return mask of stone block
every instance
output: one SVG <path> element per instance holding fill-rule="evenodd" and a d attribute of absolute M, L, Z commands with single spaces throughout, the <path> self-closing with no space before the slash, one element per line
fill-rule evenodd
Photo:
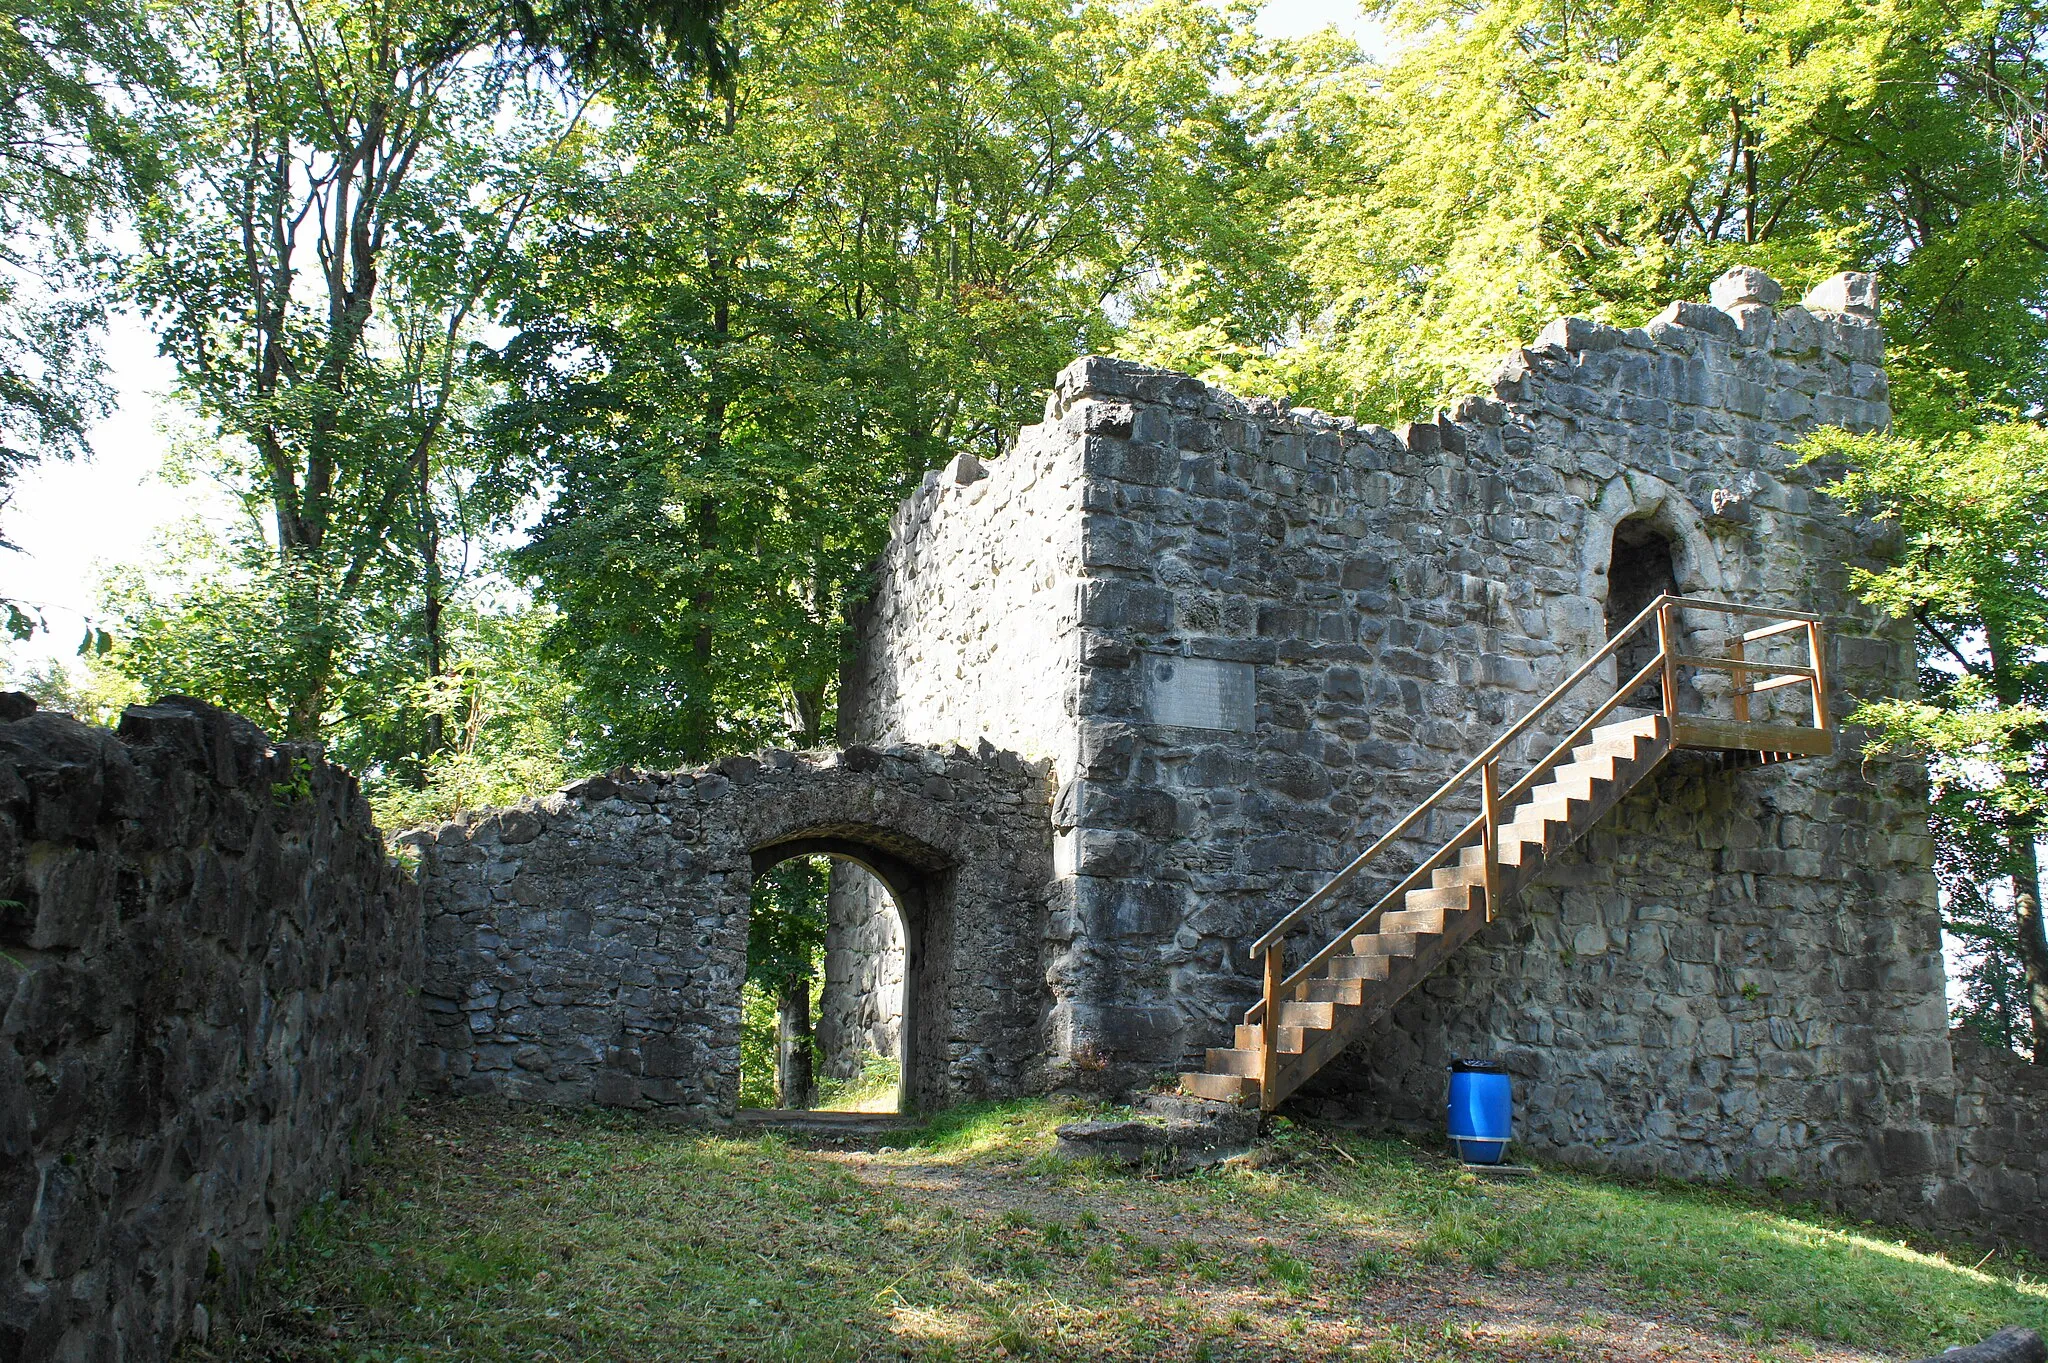
<path fill-rule="evenodd" d="M 1753 267 L 1739 266 L 1729 270 L 1715 280 L 1710 288 L 1710 300 L 1715 308 L 1731 313 L 1737 305 L 1752 304 L 1775 306 L 1783 297 L 1783 286 L 1764 272 Z"/>
<path fill-rule="evenodd" d="M 1802 300 L 1802 306 L 1810 312 L 1842 313 L 1865 318 L 1876 319 L 1878 302 L 1875 275 L 1859 272 L 1843 272 L 1830 277 L 1811 288 Z"/>

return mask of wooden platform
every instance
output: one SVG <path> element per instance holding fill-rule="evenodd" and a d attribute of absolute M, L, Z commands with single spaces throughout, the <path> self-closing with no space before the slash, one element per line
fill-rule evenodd
<path fill-rule="evenodd" d="M 1747 723 L 1681 715 L 1672 721 L 1673 745 L 1678 748 L 1721 752 L 1736 751 L 1791 754 L 1801 756 L 1827 756 L 1835 750 L 1833 730 L 1806 726 Z"/>

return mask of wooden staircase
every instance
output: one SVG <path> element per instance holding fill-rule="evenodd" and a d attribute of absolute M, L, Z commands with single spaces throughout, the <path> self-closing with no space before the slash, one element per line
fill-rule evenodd
<path fill-rule="evenodd" d="M 1389 1011 L 1490 920 L 1500 906 L 1589 830 L 1676 747 L 1718 752 L 1739 766 L 1826 754 L 1834 747 L 1825 699 L 1824 650 L 1818 619 L 1802 614 L 1666 595 L 1659 598 L 1482 753 L 1253 944 L 1252 954 L 1263 957 L 1264 994 L 1236 1028 L 1232 1047 L 1208 1049 L 1205 1070 L 1182 1074 L 1182 1089 L 1198 1097 L 1273 1108 Z M 1387 849 L 1476 778 L 1481 812 L 1298 969 L 1286 971 L 1286 939 L 1311 913 L 1329 904 Z M 1504 792 L 1499 785 L 1504 756 L 1607 658 L 1655 621 L 1658 652 Z M 1695 656 L 1680 652 L 1682 613 L 1688 609 L 1772 620 L 1766 627 L 1730 636 L 1723 656 Z M 1727 718 L 1680 713 L 1682 669 L 1722 671 L 1734 677 Z M 1803 682 L 1810 693 L 1812 724 L 1752 720 L 1753 697 Z M 1639 717 L 1610 718 L 1628 696 L 1661 678 L 1662 712 Z M 1806 662 L 1770 661 L 1748 655 L 1778 639 L 1804 643 Z"/>

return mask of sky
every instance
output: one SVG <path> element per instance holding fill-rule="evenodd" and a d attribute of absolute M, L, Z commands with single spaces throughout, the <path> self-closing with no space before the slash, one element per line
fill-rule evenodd
<path fill-rule="evenodd" d="M 91 460 L 40 465 L 21 478 L 0 527 L 20 551 L 0 550 L 0 596 L 35 608 L 49 626 L 28 643 L 9 645 L 7 656 L 13 667 L 74 656 L 93 609 L 100 567 L 141 559 L 160 529 L 195 514 L 223 521 L 229 512 L 218 492 L 205 486 L 173 487 L 156 476 L 168 445 L 160 423 L 173 376 L 146 322 L 131 316 L 115 317 L 103 344 L 117 398 L 116 410 L 90 432 Z M 1257 25 L 1269 37 L 1301 36 L 1332 25 L 1370 47 L 1380 46 L 1380 25 L 1361 17 L 1355 0 L 1269 0 Z"/>

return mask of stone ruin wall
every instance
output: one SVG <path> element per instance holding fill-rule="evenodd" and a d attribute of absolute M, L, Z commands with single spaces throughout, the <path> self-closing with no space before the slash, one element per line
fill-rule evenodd
<path fill-rule="evenodd" d="M 1045 884 L 1051 870 L 1045 769 L 984 745 L 980 750 L 851 747 L 837 754 L 772 752 L 683 773 L 611 772 L 510 810 L 482 812 L 401 838 L 419 849 L 426 914 L 420 1083 L 425 1090 L 577 1105 L 593 1103 L 668 1111 L 680 1119 L 724 1120 L 735 1112 L 749 897 L 756 849 L 825 839 L 902 864 L 929 967 L 918 981 L 916 1072 L 905 1077 L 913 1097 L 927 1105 L 1033 1092 L 1044 1044 L 1044 997 L 1028 983 L 1041 974 Z"/>
<path fill-rule="evenodd" d="M 1025 429 L 1009 452 L 988 466 L 963 453 L 940 473 L 931 473 L 891 519 L 889 541 L 875 569 L 877 587 L 855 617 L 859 635 L 890 640 L 888 649 L 862 649 L 844 668 L 839 709 L 841 741 L 878 746 L 897 743 L 974 746 L 986 742 L 1036 761 L 1069 761 L 1079 657 L 1074 646 L 1079 591 L 1079 525 L 1084 479 L 1075 448 L 1056 427 Z"/>
<path fill-rule="evenodd" d="M 820 1010 L 814 1023 L 819 1077 L 848 1080 L 858 1077 L 871 1056 L 894 1060 L 899 1054 L 905 979 L 904 934 L 900 913 L 883 884 L 856 864 L 836 860 L 831 864 Z"/>
<path fill-rule="evenodd" d="M 1019 449 L 1076 471 L 1079 533 L 1072 599 L 1073 728 L 1056 744 L 1058 869 L 1048 981 L 1055 999 L 1054 1076 L 1112 1089 L 1195 1063 L 1256 995 L 1247 943 L 1519 716 L 1606 639 L 1606 571 L 1615 525 L 1640 518 L 1670 542 L 1681 591 L 1824 614 L 1835 699 L 1906 693 L 1914 683 L 1910 636 L 1852 598 L 1847 573 L 1882 549 L 1880 530 L 1830 505 L 1784 445 L 1821 422 L 1871 430 L 1889 422 L 1882 341 L 1866 276 L 1839 276 L 1795 306 L 1756 271 L 1735 271 L 1717 285 L 1715 306 L 1680 302 L 1640 329 L 1565 319 L 1504 362 L 1489 392 L 1432 421 L 1391 430 L 1223 393 L 1184 376 L 1094 357 L 1071 365 Z M 1923 773 L 1912 762 L 1861 762 L 1852 738 L 1837 757 L 1735 772 L 1704 756 L 1677 755 L 1541 882 L 1303 1099 L 1384 1121 L 1436 1124 L 1450 1055 L 1494 1055 L 1515 1071 L 1530 1146 L 1581 1163 L 1699 1178 L 1786 1178 L 1862 1207 L 1924 1220 L 1957 1195 L 1955 1105 Z M 909 603 L 867 621 L 857 676 L 882 670 L 934 628 L 894 581 L 907 557 L 892 545 L 880 598 Z M 849 689 L 853 723 L 915 740 L 940 712 L 904 692 Z M 956 536 L 945 496 L 918 528 L 921 579 L 945 572 L 940 546 L 1005 540 L 981 518 Z M 953 599 L 944 628 L 976 638 L 1017 609 L 1019 584 Z M 1719 652 L 1726 621 L 1691 613 L 1686 651 Z M 1727 687 L 1713 674 L 1687 678 L 1688 699 L 1713 713 Z M 1361 893 L 1324 932 L 1373 901 Z M 1388 882 L 1424 848 L 1390 859 Z"/>
<path fill-rule="evenodd" d="M 1008 453 L 986 465 L 966 453 L 924 478 L 920 489 L 897 509 L 876 571 L 876 589 L 856 614 L 856 632 L 863 638 L 888 638 L 890 647 L 860 649 L 843 669 L 839 727 L 842 740 L 858 743 L 993 744 L 1060 767 L 1073 760 L 1075 688 L 1081 665 L 1075 638 L 1083 588 L 1079 558 L 1083 477 L 1078 450 L 1056 424 L 1024 429 Z M 824 988 L 817 1028 L 821 1075 L 844 1079 L 857 1075 L 868 1055 L 893 1056 L 899 1045 L 903 939 L 899 911 L 883 886 L 858 868 L 835 862 L 831 878 Z"/>
<path fill-rule="evenodd" d="M 1957 1160 L 1953 1179 L 1939 1177 L 1947 1171 L 1937 1157 L 1931 1170 L 1936 1176 L 1933 1224 L 1966 1232 L 1981 1242 L 1999 1240 L 2029 1245 L 2038 1254 L 2048 1254 L 2048 1123 L 2048 1068 L 2026 1062 L 2010 1051 L 1990 1048 L 1966 1028 L 1952 1032 L 1957 1102 L 1952 1130 Z"/>
<path fill-rule="evenodd" d="M 398 1109 L 406 1090 L 420 949 L 418 889 L 390 862 L 353 777 L 304 746 L 272 743 L 249 721 L 179 697 L 128 709 L 115 732 L 40 712 L 20 694 L 0 696 L 0 1098 L 0 1359 L 167 1359 L 180 1336 L 207 1331 L 210 1307 L 239 1297 L 263 1248 L 304 1209 L 345 1180 L 360 1142 Z"/>

